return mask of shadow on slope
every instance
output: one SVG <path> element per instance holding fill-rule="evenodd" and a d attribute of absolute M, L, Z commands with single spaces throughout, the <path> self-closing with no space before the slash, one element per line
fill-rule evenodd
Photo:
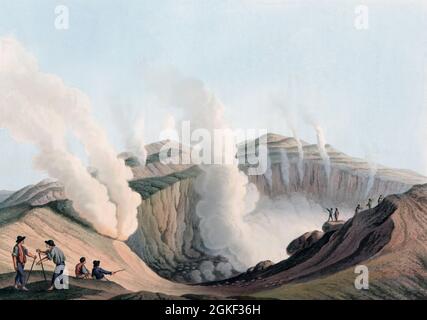
<path fill-rule="evenodd" d="M 50 285 L 50 280 L 52 276 L 52 272 L 46 272 L 47 281 L 44 280 L 42 272 L 36 271 L 31 274 L 30 281 L 27 285 L 28 292 L 17 290 L 13 287 L 13 285 L 15 274 L 13 273 L 4 274 L 0 275 L 0 300 L 62 300 L 85 299 L 109 299 L 117 295 L 127 294 L 130 292 L 114 282 L 108 281 L 85 280 L 77 279 L 73 277 L 69 277 L 69 288 L 62 290 L 47 291 Z"/>
<path fill-rule="evenodd" d="M 383 299 L 387 298 L 402 299 L 418 299 L 427 297 L 427 184 L 415 186 L 405 193 L 389 196 L 375 208 L 361 212 L 348 221 L 335 232 L 327 233 L 311 247 L 301 250 L 289 258 L 255 274 L 244 274 L 238 277 L 210 285 L 219 286 L 223 290 L 237 295 L 250 292 L 260 297 L 295 299 L 307 298 L 320 299 L 336 298 L 341 299 Z M 370 289 L 366 292 L 355 289 L 354 283 L 356 275 L 352 267 L 361 263 L 369 268 Z"/>

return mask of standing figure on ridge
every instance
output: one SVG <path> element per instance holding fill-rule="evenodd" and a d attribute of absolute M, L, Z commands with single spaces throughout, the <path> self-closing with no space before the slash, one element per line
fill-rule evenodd
<path fill-rule="evenodd" d="M 338 221 L 340 212 L 339 212 L 338 208 L 335 208 L 335 214 L 334 212 L 335 221 Z"/>
<path fill-rule="evenodd" d="M 367 206 L 370 210 L 372 207 L 372 200 L 370 197 L 368 200 Z"/>
<path fill-rule="evenodd" d="M 13 265 L 16 272 L 15 283 L 14 288 L 18 290 L 21 289 L 24 291 L 28 291 L 25 285 L 26 285 L 25 278 L 25 274 L 24 270 L 26 261 L 27 261 L 27 257 L 32 257 L 30 258 L 36 259 L 36 255 L 31 254 L 24 246 L 25 236 L 17 236 L 16 244 L 13 249 L 12 254 Z"/>
<path fill-rule="evenodd" d="M 53 276 L 51 282 L 51 286 L 48 291 L 54 290 L 55 286 L 55 282 L 58 277 L 62 275 L 65 268 L 65 261 L 66 259 L 64 254 L 61 249 L 56 246 L 53 240 L 47 240 L 45 242 L 47 250 L 43 251 L 38 248 L 37 253 L 46 255 L 36 264 L 39 265 L 44 261 L 48 260 L 52 261 L 55 265 Z"/>
<path fill-rule="evenodd" d="M 333 208 L 327 208 L 325 209 L 329 214 L 327 222 L 332 221 L 333 221 Z"/>
<path fill-rule="evenodd" d="M 362 205 L 358 204 L 355 210 L 355 215 L 359 214 L 357 213 L 361 210 L 361 206 Z"/>

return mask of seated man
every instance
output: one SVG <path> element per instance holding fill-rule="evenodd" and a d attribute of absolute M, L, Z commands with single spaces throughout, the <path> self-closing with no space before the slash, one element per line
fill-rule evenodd
<path fill-rule="evenodd" d="M 81 279 L 87 279 L 90 277 L 90 273 L 88 269 L 87 269 L 85 265 L 86 261 L 85 257 L 81 257 L 80 259 L 80 263 L 77 264 L 75 268 L 75 274 L 76 278 Z"/>
<path fill-rule="evenodd" d="M 92 278 L 94 278 L 97 280 L 106 280 L 105 275 L 114 275 L 115 273 L 116 272 L 112 272 L 102 269 L 100 266 L 100 261 L 96 261 L 96 259 L 93 263 Z"/>

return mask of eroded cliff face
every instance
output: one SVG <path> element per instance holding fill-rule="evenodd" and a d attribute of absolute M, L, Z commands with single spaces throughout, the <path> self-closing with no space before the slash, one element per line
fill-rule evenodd
<path fill-rule="evenodd" d="M 165 141 L 147 146 L 149 153 L 147 165 L 143 167 L 133 160 L 131 155 L 122 155 L 134 172 L 134 180 L 130 181 L 130 186 L 141 195 L 142 202 L 138 210 L 139 227 L 126 243 L 150 268 L 163 277 L 179 282 L 191 283 L 213 281 L 231 277 L 237 273 L 224 257 L 211 255 L 203 243 L 203 236 L 200 232 L 196 208 L 199 198 L 194 183 L 201 170 L 195 165 L 164 165 L 159 160 L 158 153 Z M 323 206 L 335 206 L 353 208 L 360 202 L 364 207 L 368 198 L 374 198 L 374 205 L 379 194 L 385 196 L 404 192 L 416 184 L 427 182 L 426 178 L 410 171 L 391 169 L 380 166 L 373 167 L 365 161 L 350 157 L 334 149 L 330 145 L 326 147 L 330 158 L 331 174 L 327 177 L 325 167 L 316 145 L 311 145 L 301 141 L 300 149 L 295 138 L 289 138 L 270 134 L 267 138 L 270 161 L 269 173 L 256 176 L 249 176 L 249 181 L 254 183 L 261 194 L 273 199 L 298 193 Z M 13 194 L 1 204 L 0 208 L 19 208 L 25 211 L 35 207 L 47 206 L 78 221 L 80 215 L 72 209 L 72 203 L 67 200 L 60 184 L 56 182 L 45 181 L 37 185 L 27 187 Z M 249 167 L 242 165 L 240 169 L 246 172 Z M 283 242 L 283 254 L 287 244 Z M 303 160 L 301 161 L 301 150 L 303 151 Z M 239 157 L 246 154 L 240 151 Z"/>
<path fill-rule="evenodd" d="M 164 167 L 156 158 L 155 148 L 151 148 L 153 153 L 150 157 L 152 161 L 146 168 L 133 167 L 134 174 L 140 176 L 130 185 L 145 198 L 139 209 L 139 228 L 135 234 L 131 236 L 127 243 L 150 267 L 163 277 L 181 282 L 205 282 L 227 278 L 236 273 L 230 267 L 225 258 L 211 255 L 203 243 L 203 236 L 200 232 L 196 207 L 199 197 L 194 187 L 194 180 L 201 171 L 196 167 L 177 167 L 171 171 L 169 167 Z M 326 175 L 325 165 L 320 156 L 317 145 L 312 145 L 302 142 L 304 157 L 301 171 L 300 156 L 296 139 L 270 134 L 267 138 L 270 162 L 269 173 L 256 176 L 249 176 L 249 181 L 255 184 L 261 194 L 269 198 L 280 198 L 287 195 L 298 193 L 323 206 L 335 206 L 353 208 L 360 202 L 364 207 L 368 198 L 373 198 L 375 205 L 378 196 L 405 192 L 414 184 L 425 180 L 425 178 L 414 173 L 402 170 L 393 170 L 379 166 L 373 167 L 364 160 L 352 158 L 327 145 L 327 149 L 331 164 L 330 177 Z M 170 179 L 171 175 L 175 177 L 179 171 L 178 180 Z M 240 166 L 245 173 L 248 167 Z M 169 174 L 161 176 L 158 172 L 164 172 Z M 287 243 L 282 243 L 284 248 Z"/>
<path fill-rule="evenodd" d="M 415 186 L 405 193 L 386 197 L 381 203 L 374 208 L 362 211 L 349 220 L 334 232 L 325 232 L 322 237 L 310 245 L 294 253 L 291 257 L 255 274 L 243 274 L 235 278 L 216 284 L 232 294 L 265 291 L 261 296 L 272 298 L 289 298 L 294 299 L 308 296 L 317 299 L 400 299 L 404 298 L 415 299 L 425 299 L 427 295 L 425 286 L 427 278 L 427 232 L 427 184 Z M 369 270 L 369 290 L 358 290 L 354 288 L 355 266 L 361 264 Z"/>
<path fill-rule="evenodd" d="M 282 164 L 278 163 L 272 165 L 272 185 L 271 187 L 265 175 L 249 176 L 249 180 L 256 185 L 259 191 L 263 194 L 273 198 L 292 193 L 302 193 L 324 206 L 345 205 L 353 208 L 359 204 L 365 205 L 368 199 L 371 198 L 376 202 L 377 198 L 381 195 L 385 196 L 390 194 L 401 193 L 409 190 L 412 185 L 401 181 L 392 180 L 376 175 L 373 179 L 372 186 L 368 186 L 370 177 L 344 167 L 332 167 L 329 182 L 326 177 L 324 166 L 321 162 L 305 161 L 304 166 L 304 176 L 301 184 L 296 168 L 296 164 L 291 164 L 290 169 L 291 172 L 288 185 L 284 182 L 281 174 L 282 168 Z"/>
<path fill-rule="evenodd" d="M 392 194 L 405 192 L 410 189 L 413 185 L 427 182 L 427 178 L 408 170 L 392 169 L 369 163 L 364 160 L 350 157 L 326 144 L 326 149 L 330 162 L 330 177 L 327 176 L 326 164 L 322 159 L 317 145 L 310 145 L 303 141 L 300 142 L 303 153 L 298 152 L 298 141 L 293 138 L 289 138 L 278 135 L 270 134 L 267 136 L 268 154 L 270 161 L 268 172 L 262 175 L 249 176 L 249 180 L 256 185 L 260 193 L 272 198 L 293 193 L 301 193 L 314 200 L 323 206 L 342 206 L 354 208 L 358 204 L 365 206 L 369 198 L 373 198 L 374 204 L 380 195 L 386 196 Z M 241 169 L 247 173 L 248 166 L 242 165 Z M 240 150 L 240 158 L 246 154 Z"/>
<path fill-rule="evenodd" d="M 199 199 L 194 187 L 192 178 L 187 178 L 176 182 L 151 196 L 143 201 L 138 210 L 139 229 L 128 239 L 127 243 L 133 251 L 137 254 L 154 270 L 163 277 L 177 281 L 194 283 L 225 278 L 231 274 L 221 272 L 221 266 L 227 262 L 224 258 L 207 254 L 207 250 L 204 246 L 199 229 L 199 219 L 195 211 L 196 205 Z"/>

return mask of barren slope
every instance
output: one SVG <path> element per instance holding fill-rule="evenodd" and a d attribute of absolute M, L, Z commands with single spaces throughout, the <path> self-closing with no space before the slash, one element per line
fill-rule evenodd
<path fill-rule="evenodd" d="M 231 284 L 220 283 L 219 285 L 230 292 L 236 294 L 249 291 L 263 297 L 298 298 L 427 298 L 427 185 L 417 185 L 404 194 L 389 196 L 378 206 L 370 210 L 363 211 L 350 220 L 340 229 L 334 233 L 328 233 L 310 248 L 304 249 L 287 259 L 249 278 L 239 278 L 229 281 Z M 354 267 L 358 264 L 365 264 L 369 269 L 372 290 L 360 291 L 354 289 Z"/>
<path fill-rule="evenodd" d="M 36 248 L 44 248 L 44 240 L 53 239 L 66 255 L 69 272 L 73 274 L 75 265 L 81 256 L 85 256 L 90 264 L 92 260 L 101 260 L 103 267 L 110 270 L 127 269 L 110 279 L 129 290 L 136 291 L 145 290 L 177 295 L 197 291 L 196 289 L 173 283 L 160 277 L 147 266 L 125 243 L 104 237 L 98 234 L 91 229 L 73 221 L 47 208 L 36 208 L 26 213 L 17 222 L 0 224 L 0 274 L 13 272 L 11 253 L 17 235 L 27 235 L 26 245 L 33 253 Z M 53 270 L 52 264 L 48 263 L 45 269 Z M 13 283 L 12 277 L 9 283 Z"/>
<path fill-rule="evenodd" d="M 166 141 L 147 145 L 148 154 L 147 166 L 141 168 L 137 158 L 130 154 L 120 155 L 132 169 L 135 177 L 129 185 L 140 194 L 143 200 L 138 210 L 139 227 L 126 243 L 147 265 L 159 275 L 178 282 L 199 282 L 198 271 L 202 263 L 209 261 L 215 265 L 224 260 L 224 257 L 208 255 L 199 228 L 199 218 L 195 212 L 195 208 L 200 196 L 194 186 L 194 179 L 201 171 L 196 165 L 164 165 L 159 160 L 159 151 Z M 376 197 L 380 194 L 386 195 L 408 191 L 413 184 L 426 182 L 427 178 L 406 170 L 398 170 L 377 166 L 374 174 L 366 161 L 350 157 L 327 145 L 327 149 L 331 160 L 331 175 L 329 184 L 325 174 L 325 170 L 317 146 L 302 142 L 304 157 L 302 178 L 297 167 L 299 159 L 298 147 L 296 139 L 272 134 L 268 134 L 268 146 L 271 165 L 271 181 L 264 175 L 252 176 L 248 178 L 256 184 L 260 193 L 269 197 L 285 197 L 294 193 L 299 193 L 321 205 L 345 207 L 352 211 L 357 203 L 364 205 L 367 197 Z M 384 224 L 381 229 L 371 230 L 372 226 L 365 221 L 367 228 L 348 235 L 344 233 L 345 238 L 339 245 L 325 247 L 324 258 L 316 262 L 314 269 L 304 263 L 313 252 L 307 253 L 304 259 L 297 255 L 278 265 L 289 271 L 286 281 L 308 277 L 313 273 L 317 273 L 321 267 L 332 271 L 345 268 L 345 264 L 336 264 L 342 255 L 342 251 L 346 252 L 354 242 L 362 247 L 365 243 L 357 243 L 359 234 L 374 234 L 378 239 L 367 239 L 363 241 L 376 241 L 367 249 L 361 248 L 348 262 L 361 261 L 386 244 L 391 224 Z M 58 182 L 44 181 L 34 186 L 26 187 L 10 196 L 0 207 L 8 207 L 0 212 L 0 223 L 13 220 L 22 223 L 19 219 L 27 211 L 39 207 L 49 207 L 61 212 L 72 218 L 78 219 L 77 214 L 72 209 Z M 346 230 L 359 220 L 356 219 L 345 226 Z M 225 275 L 218 273 L 215 279 L 223 279 Z M 283 177 L 286 170 L 288 171 L 288 181 Z M 278 281 L 274 280 L 268 285 L 278 285 Z M 291 270 L 295 264 L 299 264 L 299 269 Z M 325 244 L 327 236 L 318 245 Z M 286 168 L 285 157 L 289 160 Z M 238 156 L 242 157 L 242 148 Z M 369 213 L 360 213 L 362 217 Z M 202 281 L 210 280 L 202 277 Z M 288 243 L 283 243 L 284 249 Z M 389 206 L 387 213 L 392 210 Z"/>

